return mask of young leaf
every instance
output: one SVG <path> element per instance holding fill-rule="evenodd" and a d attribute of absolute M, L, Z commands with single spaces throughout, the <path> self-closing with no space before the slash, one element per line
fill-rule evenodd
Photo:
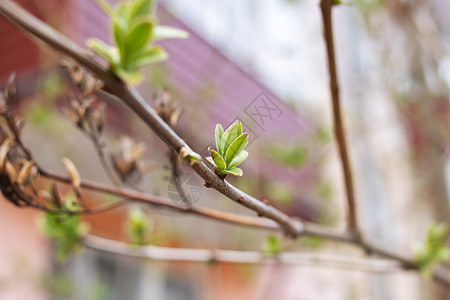
<path fill-rule="evenodd" d="M 238 136 L 242 135 L 243 131 L 242 129 L 242 125 L 241 122 L 237 121 L 238 124 L 237 131 Z"/>
<path fill-rule="evenodd" d="M 135 85 L 139 83 L 142 79 L 142 76 L 140 72 L 138 71 L 131 71 L 125 70 L 121 68 L 115 68 L 114 71 L 118 77 L 122 79 L 125 82 L 129 84 Z"/>
<path fill-rule="evenodd" d="M 225 156 L 225 161 L 228 167 L 230 165 L 232 161 L 244 148 L 247 145 L 248 141 L 248 133 L 241 134 L 238 138 L 233 141 L 227 150 Z"/>
<path fill-rule="evenodd" d="M 160 26 L 155 26 L 153 34 L 153 39 L 151 40 L 155 41 L 172 38 L 184 38 L 184 39 L 189 37 L 189 33 L 185 31 L 172 27 L 168 26 L 164 26 L 158 25 Z"/>
<path fill-rule="evenodd" d="M 124 47 L 122 55 L 122 63 L 124 67 L 126 67 L 130 59 L 133 55 L 144 47 L 150 40 L 152 34 L 153 24 L 150 19 L 145 19 L 137 24 L 133 27 L 125 38 Z"/>
<path fill-rule="evenodd" d="M 146 16 L 151 14 L 152 7 L 153 5 L 153 1 L 151 0 L 137 0 L 133 5 L 130 13 L 129 20 L 131 21 L 136 18 L 142 16 Z"/>
<path fill-rule="evenodd" d="M 226 170 L 220 171 L 225 174 L 229 174 L 237 176 L 242 176 L 243 174 L 243 173 L 242 169 L 236 167 Z"/>
<path fill-rule="evenodd" d="M 124 49 L 124 45 L 126 34 L 125 29 L 122 28 L 117 22 L 113 22 L 113 33 L 114 41 L 121 55 L 123 53 Z"/>
<path fill-rule="evenodd" d="M 158 62 L 166 60 L 168 57 L 168 55 L 161 47 L 157 46 L 151 46 L 149 45 L 142 50 L 137 53 L 129 60 L 128 67 L 131 69 L 136 69 L 140 67 Z"/>
<path fill-rule="evenodd" d="M 122 19 L 124 23 L 118 25 L 126 24 L 128 23 L 130 19 L 130 15 L 133 8 L 132 3 L 128 2 L 123 2 L 119 3 L 116 9 L 116 17 L 118 17 Z"/>
<path fill-rule="evenodd" d="M 223 134 L 224 133 L 223 128 L 221 124 L 217 124 L 215 128 L 215 142 L 216 144 L 217 150 L 220 154 L 222 152 L 220 146 L 220 142 L 222 138 Z"/>
<path fill-rule="evenodd" d="M 120 7 L 126 3 L 122 4 L 119 5 L 117 10 L 115 12 L 112 8 L 108 2 L 104 0 L 95 0 L 100 8 L 110 17 L 113 22 L 117 22 L 122 28 L 125 28 L 126 26 L 126 22 L 127 18 L 121 18 L 119 14 L 118 15 L 119 9 Z"/>
<path fill-rule="evenodd" d="M 225 154 L 228 148 L 233 141 L 239 136 L 238 133 L 238 121 L 237 121 L 230 125 L 224 133 L 221 140 L 220 144 L 220 148 L 222 152 L 220 154 L 225 157 Z"/>
<path fill-rule="evenodd" d="M 215 169 L 219 169 L 218 168 L 214 161 L 212 157 L 206 157 L 207 160 L 213 165 Z"/>
<path fill-rule="evenodd" d="M 244 150 L 243 150 L 232 160 L 228 167 L 228 168 L 232 168 L 238 165 L 244 161 L 248 156 L 248 152 Z"/>
<path fill-rule="evenodd" d="M 89 48 L 109 62 L 111 63 L 109 64 L 114 64 L 118 61 L 118 57 L 113 48 L 109 46 L 101 40 L 93 38 L 91 38 L 87 40 L 86 44 L 88 48 Z"/>
<path fill-rule="evenodd" d="M 216 169 L 220 170 L 224 170 L 226 167 L 226 166 L 225 162 L 220 154 L 212 149 L 209 148 L 209 150 L 214 161 L 217 167 Z"/>

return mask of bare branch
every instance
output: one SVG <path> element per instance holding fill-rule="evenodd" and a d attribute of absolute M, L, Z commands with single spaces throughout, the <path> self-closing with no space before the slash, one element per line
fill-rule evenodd
<path fill-rule="evenodd" d="M 386 273 L 400 271 L 403 269 L 396 261 L 381 259 L 353 257 L 334 254 L 314 253 L 306 253 L 284 252 L 274 257 L 267 257 L 263 253 L 255 251 L 220 250 L 177 248 L 162 247 L 150 245 L 146 246 L 135 246 L 122 242 L 105 239 L 96 236 L 88 235 L 82 240 L 82 244 L 86 247 L 104 252 L 117 254 L 130 257 L 171 261 L 198 262 L 204 262 L 208 263 L 212 262 L 235 263 L 258 264 L 308 265 L 309 266 L 330 266 L 339 268 L 356 270 L 366 272 Z"/>

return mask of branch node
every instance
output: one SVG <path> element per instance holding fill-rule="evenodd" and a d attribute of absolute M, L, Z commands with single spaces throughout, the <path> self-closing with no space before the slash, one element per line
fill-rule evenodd
<path fill-rule="evenodd" d="M 207 188 L 210 188 L 211 187 L 210 184 L 205 181 L 204 183 L 203 181 L 203 186 Z"/>

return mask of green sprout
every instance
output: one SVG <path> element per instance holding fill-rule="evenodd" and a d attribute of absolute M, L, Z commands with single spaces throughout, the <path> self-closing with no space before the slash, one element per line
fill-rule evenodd
<path fill-rule="evenodd" d="M 205 158 L 216 168 L 216 173 L 220 176 L 224 176 L 227 174 L 231 174 L 237 176 L 243 176 L 243 171 L 236 166 L 243 162 L 248 157 L 248 152 L 242 149 L 248 144 L 248 133 L 242 133 L 242 126 L 240 122 L 236 121 L 226 129 L 225 133 L 221 124 L 217 124 L 215 130 L 215 139 L 217 151 L 209 148 L 211 156 Z"/>
<path fill-rule="evenodd" d="M 134 207 L 130 211 L 128 216 L 127 227 L 126 227 L 128 235 L 130 239 L 132 244 L 137 245 L 145 245 L 148 240 L 148 235 L 150 231 L 150 225 L 146 215 L 140 208 Z"/>
<path fill-rule="evenodd" d="M 448 235 L 448 227 L 444 224 L 434 224 L 429 227 L 424 243 L 416 247 L 415 251 L 415 261 L 423 275 L 428 276 L 431 274 L 432 267 L 437 263 L 449 261 L 450 255 L 450 249 L 446 246 L 446 242 Z"/>
<path fill-rule="evenodd" d="M 154 14 L 153 10 L 154 4 L 152 0 L 131 0 L 120 3 L 113 9 L 105 0 L 95 0 L 98 4 L 109 16 L 111 20 L 111 32 L 114 43 L 114 47 L 108 45 L 99 39 L 91 38 L 87 40 L 87 47 L 109 62 L 111 70 L 120 78 L 127 83 L 135 85 L 139 83 L 142 79 L 142 74 L 138 69 L 144 66 L 166 60 L 169 56 L 161 47 L 153 44 L 153 42 L 170 38 L 187 38 L 189 33 L 172 27 L 158 25 L 158 21 Z"/>
<path fill-rule="evenodd" d="M 71 214 L 70 211 L 75 211 L 79 209 L 78 205 L 74 203 L 74 197 L 69 196 L 64 199 L 64 209 L 68 212 L 47 212 L 38 219 L 38 227 L 43 234 L 52 240 L 55 250 L 56 257 L 58 261 L 64 261 L 71 253 L 75 252 L 81 248 L 80 240 L 89 230 L 89 226 L 87 223 L 83 222 L 80 216 L 76 214 Z"/>

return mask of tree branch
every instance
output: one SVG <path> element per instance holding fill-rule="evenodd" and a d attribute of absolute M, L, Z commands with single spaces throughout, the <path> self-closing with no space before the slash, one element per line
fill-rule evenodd
<path fill-rule="evenodd" d="M 114 187 L 82 179 L 81 184 L 82 188 L 113 195 L 121 197 L 130 201 L 152 205 L 156 207 L 169 209 L 181 213 L 193 214 L 227 223 L 240 225 L 264 230 L 275 231 L 280 231 L 280 227 L 276 223 L 269 219 L 246 216 L 236 214 L 199 206 L 195 206 L 191 207 L 175 205 L 168 200 L 157 196 L 148 194 L 122 187 Z M 299 234 L 313 236 L 335 241 L 349 243 L 353 243 L 352 235 L 317 225 L 305 223 L 304 230 Z M 71 184 L 70 178 L 47 170 L 41 176 L 69 184 Z"/>
<path fill-rule="evenodd" d="M 358 224 L 355 200 L 353 184 L 351 167 L 348 152 L 343 118 L 342 116 L 337 72 L 336 68 L 332 19 L 332 0 L 321 0 L 320 4 L 324 29 L 324 37 L 326 45 L 330 80 L 330 88 L 333 112 L 333 117 L 334 129 L 340 157 L 344 179 L 347 198 L 348 210 L 348 228 L 358 239 L 360 235 Z"/>
<path fill-rule="evenodd" d="M 402 270 L 401 266 L 396 262 L 391 260 L 359 258 L 334 254 L 283 252 L 273 257 L 269 257 L 260 252 L 254 251 L 219 250 L 178 248 L 161 247 L 151 245 L 143 246 L 135 246 L 122 242 L 105 239 L 96 236 L 88 235 L 82 240 L 82 244 L 88 248 L 104 252 L 117 254 L 130 257 L 171 261 L 196 262 L 204 262 L 209 263 L 213 262 L 232 263 L 261 264 L 305 265 L 316 266 L 323 265 L 346 269 L 351 269 L 366 272 L 387 273 Z"/>

